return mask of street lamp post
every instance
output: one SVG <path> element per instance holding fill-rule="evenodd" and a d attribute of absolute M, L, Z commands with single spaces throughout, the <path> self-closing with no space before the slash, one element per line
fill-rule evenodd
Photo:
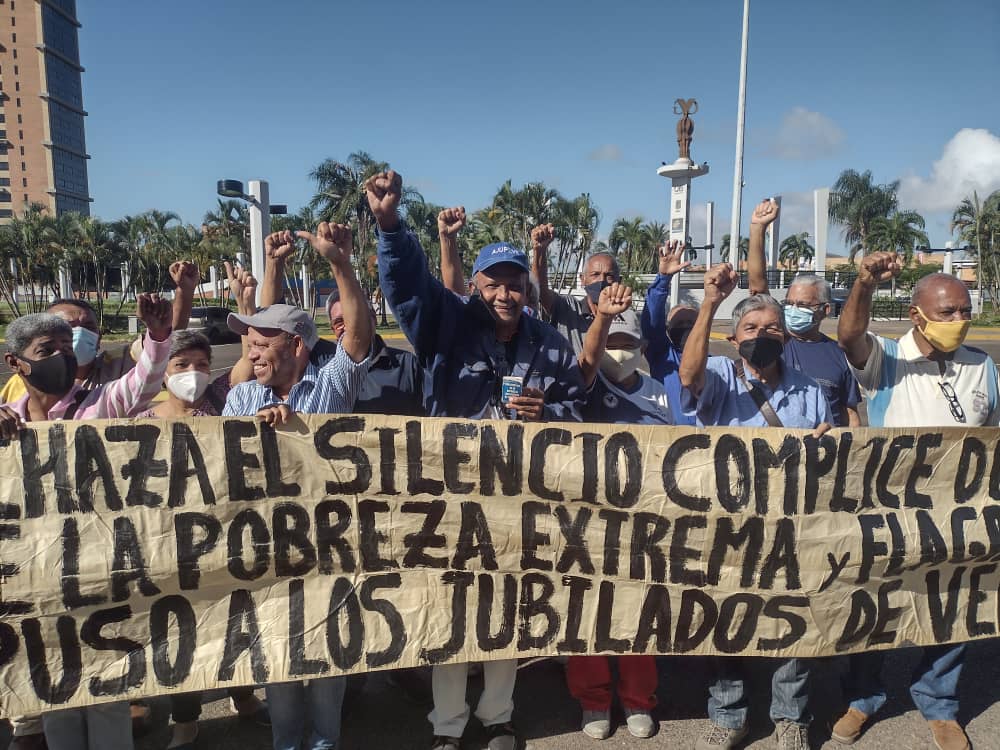
<path fill-rule="evenodd" d="M 733 200 L 730 237 L 730 261 L 734 269 L 738 269 L 739 257 L 741 206 L 743 179 L 743 163 L 747 66 L 749 19 L 749 0 L 744 0 L 740 72 L 738 103 L 736 152 L 733 189 Z"/>
<path fill-rule="evenodd" d="M 249 193 L 244 193 L 243 182 L 236 180 L 225 179 L 217 181 L 217 193 L 224 197 L 242 199 L 249 204 L 250 235 L 251 247 L 251 272 L 258 281 L 262 283 L 265 269 L 264 244 L 265 238 L 270 232 L 270 217 L 272 213 L 277 215 L 287 213 L 287 207 L 283 205 L 269 205 L 269 182 L 261 180 L 252 180 L 248 182 Z M 263 284 L 258 283 L 256 294 L 256 303 L 259 308 Z"/>

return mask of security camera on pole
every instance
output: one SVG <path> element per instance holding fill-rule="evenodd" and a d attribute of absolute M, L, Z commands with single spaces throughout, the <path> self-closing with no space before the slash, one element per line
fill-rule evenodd
<path fill-rule="evenodd" d="M 690 221 L 690 184 L 692 179 L 708 173 L 709 167 L 707 162 L 700 165 L 694 163 L 690 156 L 690 149 L 694 128 L 690 115 L 697 112 L 698 106 L 695 99 L 676 99 L 673 113 L 682 115 L 677 125 L 677 140 L 679 147 L 679 158 L 672 164 L 664 164 L 657 170 L 657 174 L 671 179 L 672 183 L 670 199 L 670 240 L 687 244 Z M 678 305 L 680 282 L 676 276 L 671 282 L 670 301 L 671 306 Z"/>

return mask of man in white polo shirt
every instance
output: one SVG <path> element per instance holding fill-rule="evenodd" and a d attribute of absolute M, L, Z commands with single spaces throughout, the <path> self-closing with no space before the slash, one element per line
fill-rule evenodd
<path fill-rule="evenodd" d="M 914 288 L 909 313 L 914 327 L 897 342 L 867 333 L 872 296 L 878 284 L 898 275 L 902 267 L 899 256 L 893 253 L 875 253 L 864 258 L 838 326 L 838 340 L 867 399 L 869 424 L 873 427 L 997 426 L 1000 421 L 998 372 L 992 359 L 983 351 L 962 345 L 971 323 L 972 305 L 965 283 L 950 275 L 938 273 L 922 278 Z M 970 743 L 956 719 L 958 711 L 957 689 L 965 652 L 965 644 L 926 647 L 913 675 L 910 691 L 915 704 L 929 724 L 938 750 L 967 750 Z M 846 691 L 851 706 L 833 727 L 833 740 L 849 745 L 859 737 L 866 721 L 885 703 L 886 695 L 879 678 L 882 656 L 879 651 L 852 656 Z"/>

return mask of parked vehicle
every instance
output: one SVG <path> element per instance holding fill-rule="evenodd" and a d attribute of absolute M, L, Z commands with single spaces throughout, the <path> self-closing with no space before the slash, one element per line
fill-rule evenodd
<path fill-rule="evenodd" d="M 213 345 L 228 342 L 238 341 L 239 337 L 228 328 L 227 319 L 231 309 L 218 306 L 208 306 L 206 307 L 192 307 L 188 329 L 203 333 Z"/>

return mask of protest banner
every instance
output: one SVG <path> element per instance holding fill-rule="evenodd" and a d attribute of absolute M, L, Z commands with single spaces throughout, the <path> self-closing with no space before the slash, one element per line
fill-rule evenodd
<path fill-rule="evenodd" d="M 735 430 L 398 418 L 362 415 L 315 415 L 277 431 L 248 418 L 31 423 L 19 438 L 0 445 L 0 711 L 9 716 L 147 695 L 420 665 L 563 654 L 702 654 L 806 657 L 989 637 L 997 634 L 1000 548 L 1000 461 L 996 429 L 834 431 L 819 438 L 792 429 Z"/>

